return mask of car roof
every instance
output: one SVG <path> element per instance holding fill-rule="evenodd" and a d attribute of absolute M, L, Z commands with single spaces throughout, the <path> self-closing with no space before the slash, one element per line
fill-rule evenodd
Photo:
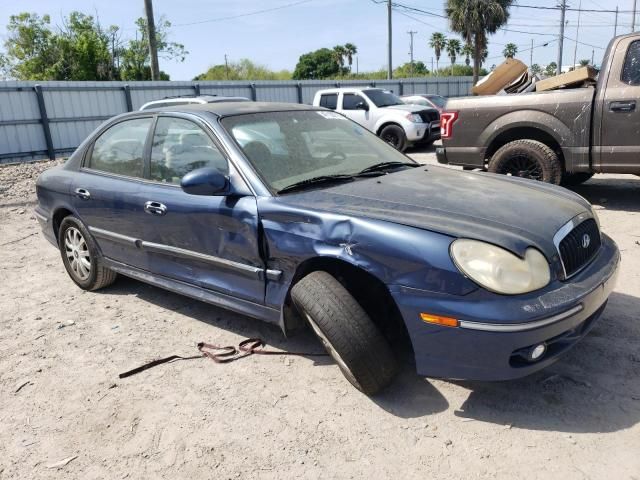
<path fill-rule="evenodd" d="M 220 117 L 235 115 L 271 112 L 294 111 L 317 110 L 324 110 L 326 109 L 304 104 L 274 102 L 251 102 L 222 102 L 199 104 L 182 105 L 166 107 L 160 109 L 156 109 L 156 112 L 176 112 L 195 113 L 206 112 L 211 113 Z"/>
<path fill-rule="evenodd" d="M 388 91 L 388 89 L 379 87 L 369 87 L 371 86 L 364 87 L 355 86 L 351 87 L 338 87 L 327 89 L 318 90 L 315 94 L 336 93 L 343 92 L 356 91 L 377 90 L 384 91 Z"/>

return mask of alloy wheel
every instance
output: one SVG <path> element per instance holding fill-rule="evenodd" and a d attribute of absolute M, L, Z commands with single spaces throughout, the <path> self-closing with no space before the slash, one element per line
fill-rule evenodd
<path fill-rule="evenodd" d="M 90 253 L 85 239 L 80 231 L 74 227 L 70 227 L 65 231 L 64 241 L 65 255 L 73 273 L 79 280 L 84 281 L 88 279 L 91 273 L 92 266 Z"/>

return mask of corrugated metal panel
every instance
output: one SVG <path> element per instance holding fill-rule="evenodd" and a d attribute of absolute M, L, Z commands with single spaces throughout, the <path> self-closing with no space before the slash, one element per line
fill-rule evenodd
<path fill-rule="evenodd" d="M 248 81 L 154 82 L 54 82 L 12 81 L 0 82 L 0 164 L 42 157 L 47 147 L 35 86 L 41 85 L 54 150 L 72 150 L 106 118 L 125 112 L 128 108 L 125 86 L 129 85 L 132 108 L 137 109 L 146 102 L 171 96 L 194 95 L 199 89 L 200 93 L 253 98 L 254 92 L 257 100 L 298 103 L 300 92 L 304 103 L 312 103 L 315 92 L 321 89 L 342 86 L 364 87 L 373 86 L 389 89 L 399 94 L 426 93 L 437 93 L 449 96 L 459 96 L 470 95 L 471 77 L 442 77 L 393 80 L 301 81 Z"/>

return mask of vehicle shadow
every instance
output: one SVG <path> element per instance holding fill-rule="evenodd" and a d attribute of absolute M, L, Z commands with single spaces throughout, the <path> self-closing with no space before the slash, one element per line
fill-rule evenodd
<path fill-rule="evenodd" d="M 122 276 L 116 283 L 100 292 L 104 295 L 129 296 L 134 295 L 140 299 L 170 311 L 178 312 L 215 327 L 220 328 L 246 338 L 261 338 L 266 344 L 266 348 L 292 352 L 324 353 L 323 347 L 310 329 L 302 329 L 289 339 L 285 337 L 279 327 L 229 311 Z M 379 407 L 394 415 L 405 418 L 415 418 L 447 410 L 448 403 L 442 394 L 426 379 L 416 375 L 410 352 L 400 351 L 401 371 L 397 379 L 385 391 L 370 399 Z M 333 360 L 329 356 L 300 355 L 314 362 L 314 366 L 335 366 Z M 194 340 L 215 342 L 215 338 L 194 339 Z M 170 354 L 174 352 L 159 352 L 159 356 Z"/>
<path fill-rule="evenodd" d="M 572 190 L 586 198 L 590 202 L 603 207 L 608 210 L 635 212 L 640 211 L 640 177 L 630 175 L 620 176 L 616 178 L 611 178 L 606 175 L 602 175 L 593 178 L 582 185 L 571 187 Z"/>
<path fill-rule="evenodd" d="M 637 314 L 640 310 L 640 298 L 614 292 L 602 317 L 588 336 L 554 365 L 533 375 L 516 381 L 488 383 L 472 382 L 451 382 L 472 390 L 460 410 L 455 412 L 455 416 L 503 425 L 511 425 L 515 428 L 582 433 L 612 432 L 632 427 L 640 421 L 640 352 L 637 346 L 640 339 L 640 325 L 637 321 Z"/>

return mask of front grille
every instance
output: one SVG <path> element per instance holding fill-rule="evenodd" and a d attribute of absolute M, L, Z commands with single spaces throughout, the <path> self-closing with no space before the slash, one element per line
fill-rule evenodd
<path fill-rule="evenodd" d="M 559 245 L 559 249 L 560 257 L 564 267 L 567 278 L 573 275 L 586 265 L 595 255 L 601 246 L 601 241 L 600 234 L 597 223 L 594 219 L 590 218 L 581 223 L 577 226 L 563 238 Z"/>
<path fill-rule="evenodd" d="M 425 110 L 418 112 L 418 113 L 424 123 L 430 123 L 434 121 L 439 121 L 440 116 L 438 112 L 435 110 Z"/>

